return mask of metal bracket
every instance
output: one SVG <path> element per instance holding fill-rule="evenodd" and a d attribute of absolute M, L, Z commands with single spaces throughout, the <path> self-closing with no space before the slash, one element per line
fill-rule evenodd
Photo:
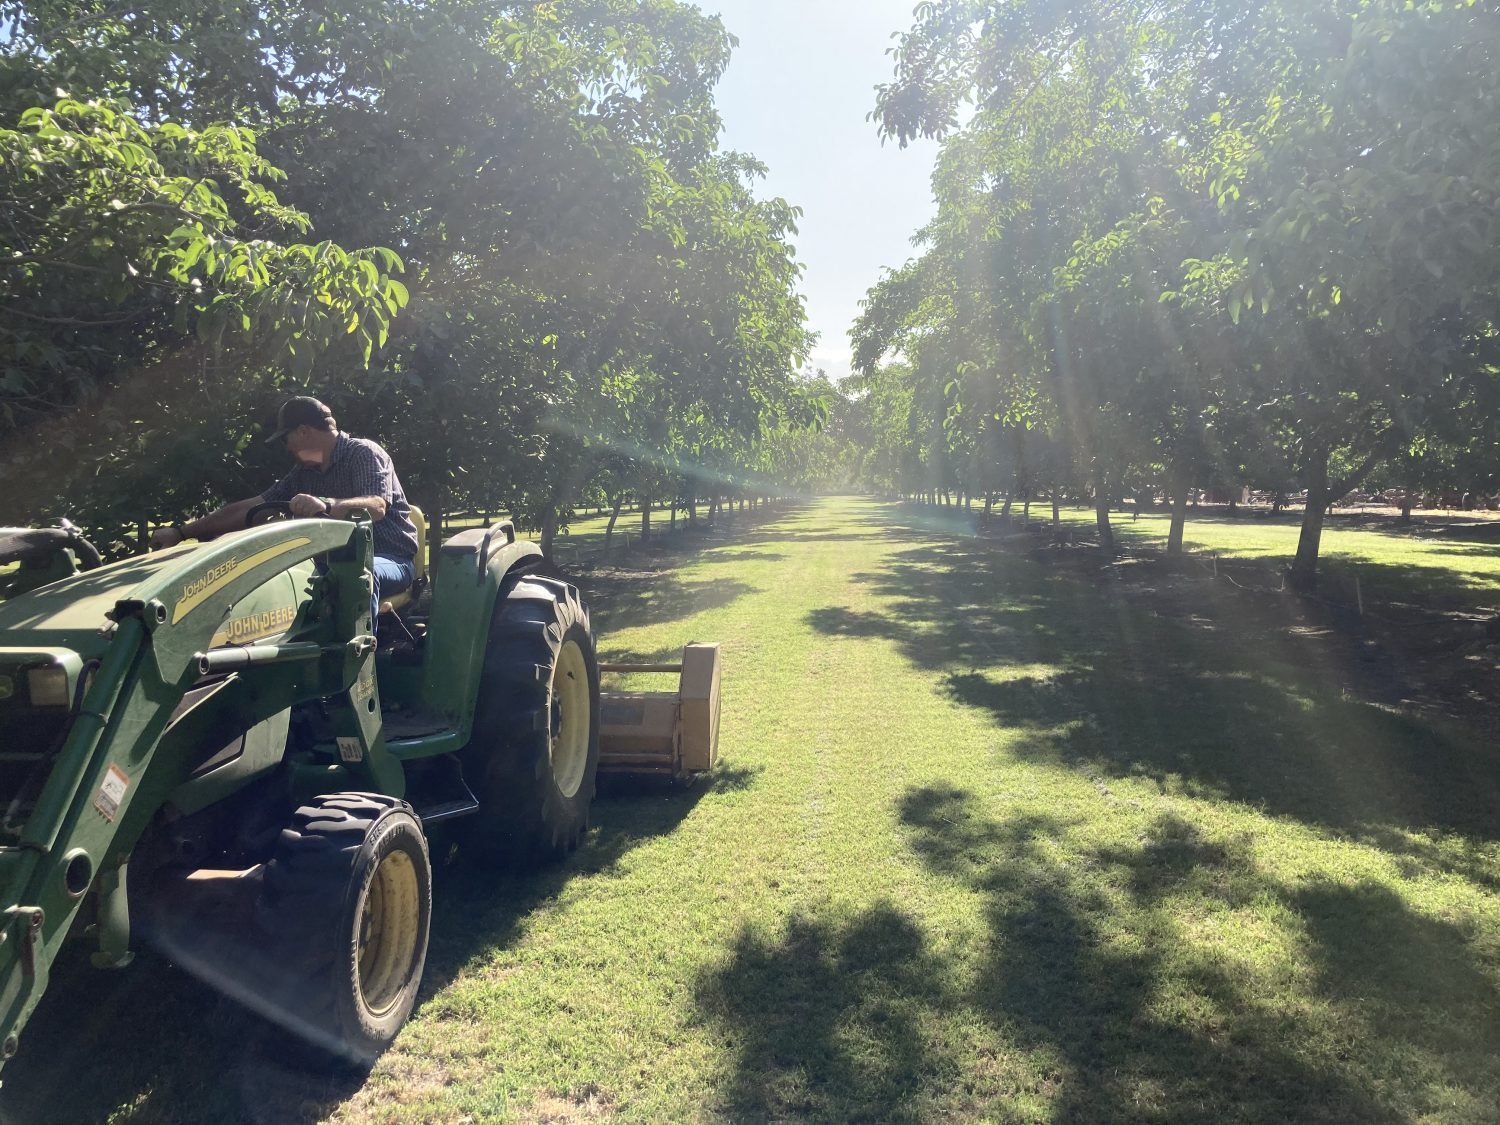
<path fill-rule="evenodd" d="M 5 911 L 6 919 L 19 921 L 21 947 L 19 956 L 23 974 L 27 979 L 33 979 L 37 976 L 36 948 L 40 933 L 45 921 L 45 913 L 40 906 L 12 906 Z M 10 928 L 8 923 L 4 930 L 8 937 Z"/>
<path fill-rule="evenodd" d="M 485 532 L 477 553 L 477 580 L 482 584 L 486 574 L 490 551 L 491 540 L 498 533 L 504 533 L 507 545 L 513 544 L 516 539 L 515 524 L 510 520 L 503 520 L 495 523 Z"/>

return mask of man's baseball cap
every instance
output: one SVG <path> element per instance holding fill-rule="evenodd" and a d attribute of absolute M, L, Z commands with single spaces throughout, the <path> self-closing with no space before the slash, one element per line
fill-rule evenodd
<path fill-rule="evenodd" d="M 266 440 L 267 444 L 279 442 L 290 432 L 300 426 L 307 425 L 320 429 L 328 429 L 333 421 L 332 411 L 318 399 L 308 396 L 298 396 L 289 399 L 280 406 L 277 419 L 277 428 Z"/>

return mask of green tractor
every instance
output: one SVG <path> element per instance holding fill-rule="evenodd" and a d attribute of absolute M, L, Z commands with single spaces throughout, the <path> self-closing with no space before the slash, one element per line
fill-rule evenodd
<path fill-rule="evenodd" d="M 541 554 L 506 522 L 459 533 L 442 544 L 436 573 L 382 609 L 381 645 L 370 617 L 371 524 L 367 518 L 292 520 L 285 506 L 261 505 L 240 532 L 106 565 L 73 527 L 0 531 L 0 1023 L 0 1056 L 11 1058 L 69 929 L 92 938 L 96 966 L 122 967 L 142 941 L 296 1034 L 348 1059 L 366 1063 L 388 1045 L 411 1012 L 422 976 L 431 920 L 429 831 L 449 820 L 459 859 L 516 869 L 574 849 L 585 829 L 601 755 L 601 686 L 588 613 L 574 586 L 540 573 Z M 657 766 L 682 773 L 674 742 Z M 717 664 L 711 674 L 717 732 Z"/>

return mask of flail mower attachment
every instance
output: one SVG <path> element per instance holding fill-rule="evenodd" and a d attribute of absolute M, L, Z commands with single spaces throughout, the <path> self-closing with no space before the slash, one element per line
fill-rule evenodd
<path fill-rule="evenodd" d="M 714 767 L 717 757 L 720 680 L 720 644 L 695 642 L 685 646 L 680 664 L 599 663 L 600 672 L 678 674 L 679 680 L 677 691 L 602 692 L 599 772 L 610 774 L 650 774 L 687 780 Z"/>

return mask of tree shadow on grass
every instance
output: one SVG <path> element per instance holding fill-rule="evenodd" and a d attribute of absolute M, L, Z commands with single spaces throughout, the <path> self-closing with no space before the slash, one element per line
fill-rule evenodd
<path fill-rule="evenodd" d="M 811 626 L 826 634 L 893 640 L 911 662 L 936 672 L 955 701 L 989 713 L 998 726 L 1023 732 L 1011 752 L 1117 776 L 1148 777 L 1164 790 L 1231 799 L 1382 844 L 1402 830 L 1456 832 L 1476 841 L 1500 840 L 1500 753 L 1488 740 L 1463 728 L 1359 702 L 1372 677 L 1360 654 L 1288 628 L 1283 607 L 1258 620 L 1215 584 L 1197 584 L 1165 602 L 1127 592 L 1094 569 L 1082 575 L 974 544 L 946 543 L 897 553 L 877 572 L 854 576 L 887 601 L 879 611 L 824 606 L 808 615 Z"/>
<path fill-rule="evenodd" d="M 702 978 L 695 995 L 701 1014 L 725 1026 L 735 1051 L 734 1072 L 721 1104 L 710 1107 L 713 1113 L 735 1120 L 896 1120 L 917 1118 L 932 1084 L 960 1077 L 920 1028 L 926 1014 L 944 1007 L 946 967 L 925 946 L 925 938 L 911 918 L 891 903 L 881 903 L 845 922 L 795 915 L 780 936 L 771 940 L 746 929 L 735 942 L 728 965 Z"/>
<path fill-rule="evenodd" d="M 1472 558 L 1493 558 L 1500 557 L 1500 545 L 1491 545 L 1464 543 L 1455 543 L 1443 546 L 1431 546 L 1427 545 L 1439 541 L 1434 538 L 1425 538 L 1420 540 L 1426 547 L 1427 553 L 1449 555 Z"/>
<path fill-rule="evenodd" d="M 743 581 L 715 579 L 687 583 L 670 573 L 615 570 L 607 574 L 599 573 L 586 579 L 583 590 L 596 631 L 663 624 L 682 620 L 703 612 L 725 607 L 742 597 L 759 592 L 759 588 Z"/>
<path fill-rule="evenodd" d="M 47 993 L 22 1038 L 21 1052 L 6 1068 L 0 1099 L 0 1120 L 10 1125 L 56 1125 L 110 1120 L 121 1125 L 193 1125 L 205 1121 L 285 1125 L 322 1120 L 364 1085 L 365 1075 L 317 1062 L 296 1039 L 148 951 L 124 971 L 102 972 L 87 964 L 87 941 L 80 941 L 58 962 Z M 444 989 L 471 960 L 517 941 L 534 911 L 559 896 L 572 879 L 607 872 L 637 846 L 674 831 L 700 800 L 718 789 L 735 790 L 755 785 L 755 772 L 729 768 L 687 787 L 623 786 L 595 802 L 592 830 L 582 847 L 566 861 L 527 877 L 506 877 L 467 864 L 442 862 L 452 839 L 434 831 L 429 838 L 434 862 L 433 925 L 416 1020 L 431 1012 L 441 1018 Z"/>
<path fill-rule="evenodd" d="M 955 700 L 990 711 L 1004 725 L 1033 732 L 1014 749 L 1022 755 L 1056 759 L 1119 776 L 1148 777 L 1164 792 L 1236 800 L 1358 837 L 1389 827 L 1453 830 L 1474 838 L 1495 839 L 1497 824 L 1497 787 L 1493 755 L 1477 743 L 1460 740 L 1417 719 L 1338 700 L 1299 699 L 1272 681 L 1180 671 L 1176 683 L 1160 685 L 1102 667 L 1041 678 L 1024 676 L 995 683 L 980 675 L 958 675 L 946 681 Z"/>
<path fill-rule="evenodd" d="M 955 880 L 984 899 L 990 934 L 979 974 L 963 998 L 1001 1034 L 1041 1058 L 1061 1058 L 1048 1115 L 1054 1120 L 1401 1120 L 1433 1090 L 1454 1082 L 1491 1089 L 1495 1079 L 1484 1070 L 1495 1033 L 1486 1013 L 1496 996 L 1490 980 L 1477 970 L 1454 927 L 1414 916 L 1402 901 L 1379 888 L 1286 886 L 1264 875 L 1241 843 L 1204 839 L 1193 825 L 1169 815 L 1153 824 L 1134 848 L 1074 844 L 1067 825 L 1049 817 L 990 820 L 963 790 L 941 787 L 911 790 L 900 805 L 913 848 L 934 873 Z M 1181 925 L 1215 911 L 1229 924 L 1276 917 L 1267 900 L 1283 904 L 1305 921 L 1309 958 L 1320 970 L 1310 994 L 1276 995 L 1224 954 L 1218 940 L 1196 943 Z M 1393 986 L 1384 968 L 1393 958 L 1428 967 L 1442 997 L 1469 996 L 1437 1014 L 1419 991 Z M 1414 1051 L 1425 1055 L 1430 1068 L 1392 1099 Z M 1386 943 L 1384 952 L 1359 964 L 1344 958 L 1347 947 Z M 1337 1056 L 1352 1023 L 1365 1037 Z M 1327 908 L 1326 892 L 1355 911 L 1347 917 Z M 1394 1018 L 1381 1027 L 1370 1021 L 1371 1012 L 1384 1009 Z M 1336 981 L 1327 974 L 1334 964 L 1347 975 Z"/>
<path fill-rule="evenodd" d="M 1482 1108 L 1494 1094 L 1495 992 L 1456 926 L 1418 915 L 1384 887 L 1281 883 L 1264 875 L 1242 842 L 1205 839 L 1193 825 L 1169 815 L 1150 827 L 1136 846 L 1108 848 L 1073 841 L 1074 826 L 1051 816 L 990 817 L 969 793 L 948 786 L 909 789 L 896 809 L 915 857 L 946 892 L 944 953 L 916 917 L 887 901 L 847 914 L 830 904 L 796 914 L 780 933 L 742 932 L 727 963 L 706 971 L 696 990 L 700 1012 L 729 1040 L 734 1064 L 725 1102 L 709 1110 L 735 1119 L 886 1120 L 990 1119 L 1072 1121 L 1396 1121 L 1437 1112 L 1455 1094 Z M 1254 938 L 1230 953 L 1194 927 L 1207 915 L 1234 925 L 1282 927 L 1298 971 L 1264 967 Z M 976 935 L 952 932 L 964 898 L 978 906 Z"/>
<path fill-rule="evenodd" d="M 753 548 L 762 543 L 772 543 L 779 547 L 816 542 L 890 541 L 897 542 L 929 542 L 935 534 L 973 535 L 972 520 L 956 517 L 912 521 L 897 504 L 875 501 L 864 501 L 856 518 L 863 529 L 830 530 L 824 522 L 809 520 L 806 504 L 788 508 L 751 527 L 725 527 L 721 535 L 725 544 Z"/>
<path fill-rule="evenodd" d="M 1283 892 L 1284 899 L 1302 919 L 1313 952 L 1319 992 L 1357 1017 L 1360 1035 L 1404 1054 L 1398 1066 L 1410 1079 L 1453 1083 L 1472 1090 L 1488 1088 L 1495 1096 L 1496 1006 L 1500 998 L 1493 983 L 1473 962 L 1473 935 L 1460 925 L 1416 914 L 1388 887 L 1373 883 L 1350 885 L 1324 881 Z M 1488 1113 L 1493 1114 L 1497 1104 L 1491 1100 Z"/>
<path fill-rule="evenodd" d="M 716 550 L 704 557 L 702 561 L 709 564 L 733 562 L 778 562 L 785 561 L 791 557 L 783 552 L 762 550 L 753 548 L 734 550 Z"/>
<path fill-rule="evenodd" d="M 802 543 L 813 542 L 869 542 L 873 541 L 892 542 L 929 542 L 933 535 L 905 528 L 889 528 L 874 533 L 858 531 L 822 531 L 816 530 L 779 532 L 775 537 L 777 541 L 784 542 L 790 541 Z"/>

